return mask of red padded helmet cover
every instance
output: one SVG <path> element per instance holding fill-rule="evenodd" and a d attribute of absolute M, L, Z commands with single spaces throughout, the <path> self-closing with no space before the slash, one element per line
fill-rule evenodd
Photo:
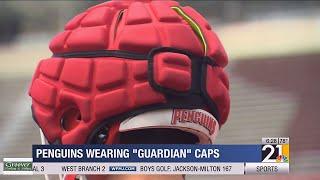
<path fill-rule="evenodd" d="M 104 119 L 142 106 L 160 103 L 166 103 L 167 99 L 163 94 L 154 90 L 147 81 L 147 61 L 127 60 L 123 58 L 107 57 L 85 58 L 61 58 L 53 57 L 40 61 L 33 78 L 29 93 L 32 98 L 33 114 L 49 142 L 53 142 L 58 139 L 63 144 L 80 144 L 85 142 L 92 129 Z M 61 53 L 103 50 L 123 50 L 138 53 L 147 53 L 155 47 L 172 47 L 185 50 L 200 56 L 204 55 L 203 45 L 188 23 L 170 7 L 180 5 L 174 1 L 111 1 L 90 8 L 72 19 L 65 25 L 65 30 L 53 38 L 50 44 L 50 49 L 54 54 Z M 200 26 L 208 45 L 207 56 L 214 58 L 218 66 L 213 67 L 208 66 L 207 70 L 206 87 L 209 95 L 216 104 L 219 112 L 221 126 L 226 120 L 229 112 L 229 108 L 228 79 L 223 69 L 227 64 L 227 56 L 218 38 L 206 20 L 191 7 L 180 7 L 183 11 L 191 17 Z M 187 56 L 173 53 L 165 53 L 156 57 L 155 68 L 155 80 L 161 85 L 178 90 L 184 90 L 189 88 L 191 79 L 190 60 Z M 62 124 L 61 119 L 65 114 L 66 116 L 67 125 Z M 119 13 L 122 13 L 122 17 L 119 21 Z"/>

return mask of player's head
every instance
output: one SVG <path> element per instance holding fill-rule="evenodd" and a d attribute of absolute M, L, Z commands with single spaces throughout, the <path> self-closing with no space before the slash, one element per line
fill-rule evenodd
<path fill-rule="evenodd" d="M 125 1 L 117 0 L 97 5 L 76 16 L 67 23 L 64 30 L 52 39 L 50 46 L 53 56 L 47 59 L 41 60 L 34 75 L 30 90 L 32 105 L 33 116 L 49 143 L 68 144 L 101 143 L 212 143 L 219 128 L 226 121 L 229 111 L 228 79 L 223 69 L 227 64 L 227 56 L 219 40 L 206 20 L 196 11 L 190 7 L 183 7 L 174 1 L 150 1 L 145 0 Z"/>

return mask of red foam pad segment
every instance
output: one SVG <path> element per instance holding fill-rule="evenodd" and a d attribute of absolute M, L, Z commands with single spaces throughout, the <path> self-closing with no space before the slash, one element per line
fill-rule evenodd
<path fill-rule="evenodd" d="M 67 46 L 70 50 L 71 51 L 84 51 L 97 50 L 104 49 L 106 48 L 108 44 L 108 40 L 109 36 L 108 35 L 109 27 L 97 26 L 98 27 L 94 27 L 78 28 L 80 29 L 73 30 L 66 42 Z"/>
<path fill-rule="evenodd" d="M 207 80 L 206 85 L 207 91 L 209 95 L 213 100 L 216 104 L 220 115 L 220 120 L 221 124 L 224 124 L 226 120 L 230 110 L 230 102 L 229 89 L 229 84 L 227 78 L 227 76 L 221 67 L 209 67 L 211 66 L 207 67 Z"/>
<path fill-rule="evenodd" d="M 191 61 L 188 56 L 182 54 L 172 53 L 162 53 L 155 56 L 154 69 L 154 77 L 157 84 L 163 87 L 173 89 L 177 91 L 186 91 L 190 90 L 191 86 Z"/>
<path fill-rule="evenodd" d="M 76 28 L 79 27 L 81 21 L 85 16 L 85 15 L 88 13 L 84 12 L 82 13 L 81 13 L 77 15 L 68 22 L 65 26 L 65 30 L 71 30 Z"/>
<path fill-rule="evenodd" d="M 81 58 L 71 58 L 73 59 L 69 59 L 65 62 L 61 76 L 62 81 L 67 84 L 80 88 L 85 89 L 89 89 L 90 87 L 91 80 L 92 74 L 92 61 L 91 59 Z"/>
<path fill-rule="evenodd" d="M 153 1 L 152 3 L 151 1 L 152 8 L 153 6 L 153 11 L 154 11 L 157 17 L 160 22 L 180 22 L 181 20 L 180 16 L 172 9 L 166 4 L 165 4 L 162 2 L 157 1 Z"/>
<path fill-rule="evenodd" d="M 125 111 L 128 110 L 129 104 L 129 99 L 128 94 L 125 89 L 120 89 L 101 94 L 95 97 L 94 102 L 94 106 L 97 119 L 99 119 L 117 114 Z"/>
<path fill-rule="evenodd" d="M 50 50 L 54 53 L 62 53 L 67 51 L 65 44 L 66 41 L 68 36 L 70 35 L 71 31 L 66 31 L 62 32 L 56 35 L 51 41 L 49 46 Z"/>
<path fill-rule="evenodd" d="M 114 10 L 108 7 L 99 7 L 101 8 L 97 8 L 93 11 L 90 11 L 83 19 L 81 22 L 81 26 L 85 27 L 96 26 L 109 25 L 110 27 L 114 14 Z"/>
<path fill-rule="evenodd" d="M 140 2 L 136 2 L 132 3 L 128 10 L 128 13 L 126 19 L 126 24 L 129 25 L 139 24 L 150 23 L 152 20 L 150 14 L 146 8 L 144 3 Z"/>
<path fill-rule="evenodd" d="M 167 35 L 170 47 L 177 47 L 175 48 L 186 50 L 200 56 L 204 56 L 204 49 L 200 41 L 189 25 L 181 24 L 168 24 L 168 25 L 164 27 L 166 35 Z"/>
<path fill-rule="evenodd" d="M 52 78 L 57 79 L 59 78 L 61 70 L 63 66 L 64 60 L 63 58 L 48 58 L 50 59 L 43 60 L 40 67 L 40 72 L 45 75 Z"/>
<path fill-rule="evenodd" d="M 120 49 L 139 53 L 148 53 L 152 48 L 157 47 L 161 46 L 161 41 L 158 33 L 155 28 L 152 24 L 141 24 L 138 26 L 126 26 L 122 31 L 118 38 L 119 38 L 119 47 Z"/>
<path fill-rule="evenodd" d="M 39 79 L 36 79 L 33 83 L 31 89 L 31 96 L 38 102 L 46 106 L 53 107 L 55 104 L 57 91 L 56 87 L 53 86 L 46 82 Z"/>
<path fill-rule="evenodd" d="M 109 88 L 115 87 L 120 85 L 125 82 L 127 74 L 126 66 L 124 60 L 108 60 L 104 58 L 101 58 L 97 63 L 97 68 L 95 72 L 96 74 L 96 85 L 99 90 L 103 90 Z"/>

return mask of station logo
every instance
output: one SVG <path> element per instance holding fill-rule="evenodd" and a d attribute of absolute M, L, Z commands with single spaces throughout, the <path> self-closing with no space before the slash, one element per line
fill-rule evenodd
<path fill-rule="evenodd" d="M 289 144 L 279 144 L 275 145 L 267 144 L 266 145 L 262 145 L 262 162 L 284 163 L 288 163 L 289 161 Z"/>

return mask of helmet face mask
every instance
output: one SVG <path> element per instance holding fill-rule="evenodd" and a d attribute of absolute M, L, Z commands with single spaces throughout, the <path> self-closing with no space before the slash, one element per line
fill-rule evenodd
<path fill-rule="evenodd" d="M 212 143 L 220 127 L 226 120 L 229 110 L 228 79 L 222 68 L 227 64 L 227 57 L 221 44 L 203 17 L 189 7 L 180 7 L 176 1 L 157 1 L 139 2 L 111 1 L 89 9 L 84 13 L 77 16 L 66 25 L 65 32 L 58 34 L 51 43 L 50 48 L 53 53 L 52 57 L 40 62 L 33 79 L 30 90 L 30 95 L 33 99 L 32 108 L 34 119 L 42 130 L 49 143 L 65 144 L 136 143 L 150 142 L 159 143 Z M 185 123 L 183 119 L 177 124 L 173 124 L 171 116 L 175 110 L 184 110 L 204 114 L 210 114 L 210 118 L 204 115 L 203 122 L 195 118 L 189 118 Z M 161 138 L 160 133 L 170 135 L 169 141 Z M 156 134 L 150 139 L 142 138 L 144 134 Z M 146 117 L 152 121 L 158 121 L 165 124 L 145 122 Z M 141 127 L 133 123 L 133 121 L 140 122 Z M 162 111 L 162 115 L 158 115 L 158 111 Z M 161 119 L 164 113 L 167 117 Z M 107 24 L 107 31 L 103 23 Z"/>

